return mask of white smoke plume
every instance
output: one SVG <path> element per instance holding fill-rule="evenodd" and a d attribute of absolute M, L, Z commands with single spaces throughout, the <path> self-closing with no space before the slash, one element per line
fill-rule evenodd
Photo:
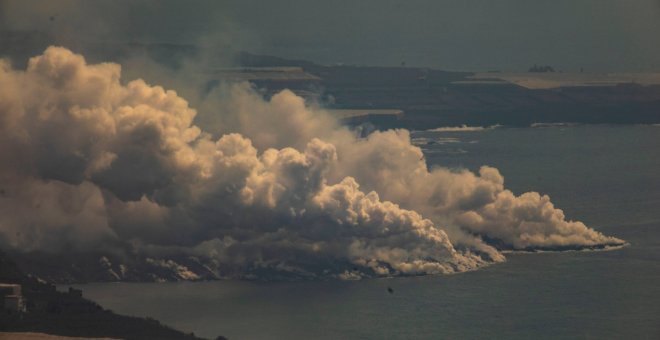
<path fill-rule="evenodd" d="M 622 245 L 624 241 L 606 236 L 578 222 L 567 221 L 561 210 L 555 209 L 548 197 L 533 192 L 517 196 L 504 188 L 502 177 L 496 169 L 484 166 L 477 175 L 468 171 L 455 172 L 442 168 L 428 169 L 421 150 L 412 144 L 406 130 L 375 132 L 363 139 L 357 137 L 321 109 L 308 107 L 301 98 L 286 90 L 266 101 L 246 84 L 223 87 L 214 104 L 221 123 L 208 133 L 193 123 L 197 112 L 177 93 L 137 80 L 121 83 L 119 65 L 109 63 L 89 65 L 83 57 L 63 48 L 52 47 L 30 60 L 26 70 L 15 70 L 6 62 L 0 62 L 0 247 L 22 252 L 43 251 L 49 252 L 132 249 L 154 257 L 174 252 L 204 257 L 216 268 L 262 268 L 311 276 L 323 275 L 340 277 L 406 275 L 461 272 L 504 259 L 501 249 L 574 249 Z M 187 269 L 167 260 L 151 260 L 195 278 Z"/>

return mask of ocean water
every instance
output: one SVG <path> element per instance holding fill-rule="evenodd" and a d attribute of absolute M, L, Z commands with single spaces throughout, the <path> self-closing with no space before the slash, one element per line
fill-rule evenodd
<path fill-rule="evenodd" d="M 660 126 L 555 126 L 536 128 L 498 128 L 473 131 L 413 132 L 413 139 L 424 151 L 429 165 L 476 170 L 482 165 L 496 166 L 505 177 L 505 186 L 518 194 L 530 190 L 548 194 L 569 219 L 579 220 L 607 234 L 627 240 L 631 245 L 617 251 L 509 254 L 507 262 L 472 272 L 453 275 L 349 281 L 299 282 L 246 282 L 232 281 L 185 283 L 109 283 L 80 285 L 86 296 L 119 313 L 152 317 L 176 328 L 210 338 L 220 335 L 233 339 L 555 339 L 660 339 Z"/>

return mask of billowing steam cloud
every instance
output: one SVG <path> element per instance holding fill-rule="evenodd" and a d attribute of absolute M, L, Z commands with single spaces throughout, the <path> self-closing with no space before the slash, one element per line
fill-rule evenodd
<path fill-rule="evenodd" d="M 6 62 L 0 64 L 0 246 L 24 252 L 44 251 L 48 252 L 131 249 L 153 257 L 174 252 L 203 257 L 216 267 L 258 268 L 309 275 L 336 275 L 340 277 L 441 273 L 470 270 L 491 262 L 505 260 L 500 249 L 552 249 L 595 247 L 624 244 L 622 240 L 600 234 L 579 222 L 566 221 L 561 210 L 555 209 L 548 197 L 530 192 L 517 197 L 503 187 L 503 178 L 495 168 L 483 167 L 478 175 L 467 171 L 453 172 L 440 167 L 429 171 L 420 149 L 412 145 L 406 130 L 378 131 L 361 140 L 321 110 L 307 107 L 302 99 L 286 90 L 265 101 L 245 84 L 232 86 L 217 105 L 218 116 L 228 123 L 219 128 L 219 139 L 192 124 L 197 112 L 174 92 L 137 80 L 121 84 L 119 64 L 87 65 L 83 57 L 63 48 L 50 47 L 40 56 L 31 59 L 25 71 L 12 69 Z M 184 272 L 176 263 L 149 259 Z"/>

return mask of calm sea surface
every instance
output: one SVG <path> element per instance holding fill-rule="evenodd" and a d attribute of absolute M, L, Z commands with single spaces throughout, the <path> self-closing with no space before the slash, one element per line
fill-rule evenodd
<path fill-rule="evenodd" d="M 570 126 L 539 128 L 501 128 L 469 132 L 413 132 L 414 140 L 424 149 L 429 164 L 476 170 L 482 165 L 496 166 L 505 177 L 505 185 L 516 193 L 533 190 L 548 194 L 569 219 L 577 219 L 607 234 L 628 240 L 632 245 L 618 251 L 549 253 L 508 255 L 508 261 L 482 270 L 457 275 L 351 281 L 269 283 L 225 281 L 221 282 L 142 284 L 110 283 L 82 285 L 84 295 L 119 313 L 152 317 L 176 328 L 210 338 L 220 335 L 233 339 L 432 339 L 497 338 L 520 339 L 589 338 L 660 339 L 660 126 Z"/>

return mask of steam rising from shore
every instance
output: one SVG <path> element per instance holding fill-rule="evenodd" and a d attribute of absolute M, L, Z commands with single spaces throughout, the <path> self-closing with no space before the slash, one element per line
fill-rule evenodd
<path fill-rule="evenodd" d="M 217 137 L 192 123 L 197 112 L 174 92 L 137 80 L 121 84 L 119 64 L 88 65 L 82 56 L 60 47 L 50 47 L 41 55 L 31 59 L 26 70 L 16 70 L 3 61 L 0 66 L 0 246 L 24 252 L 43 251 L 51 252 L 130 249 L 155 257 L 178 253 L 204 257 L 217 267 L 258 268 L 309 275 L 374 276 L 448 273 L 474 269 L 492 262 L 504 261 L 501 249 L 589 248 L 624 244 L 623 240 L 605 236 L 580 222 L 568 221 L 546 196 L 532 192 L 517 196 L 505 189 L 502 175 L 494 168 L 482 167 L 478 175 L 468 171 L 454 172 L 441 167 L 429 171 L 421 150 L 412 144 L 407 130 L 376 131 L 362 140 L 322 110 L 310 108 L 292 92 L 286 90 L 265 101 L 246 83 L 223 88 L 222 99 L 215 104 L 223 124 Z"/>

